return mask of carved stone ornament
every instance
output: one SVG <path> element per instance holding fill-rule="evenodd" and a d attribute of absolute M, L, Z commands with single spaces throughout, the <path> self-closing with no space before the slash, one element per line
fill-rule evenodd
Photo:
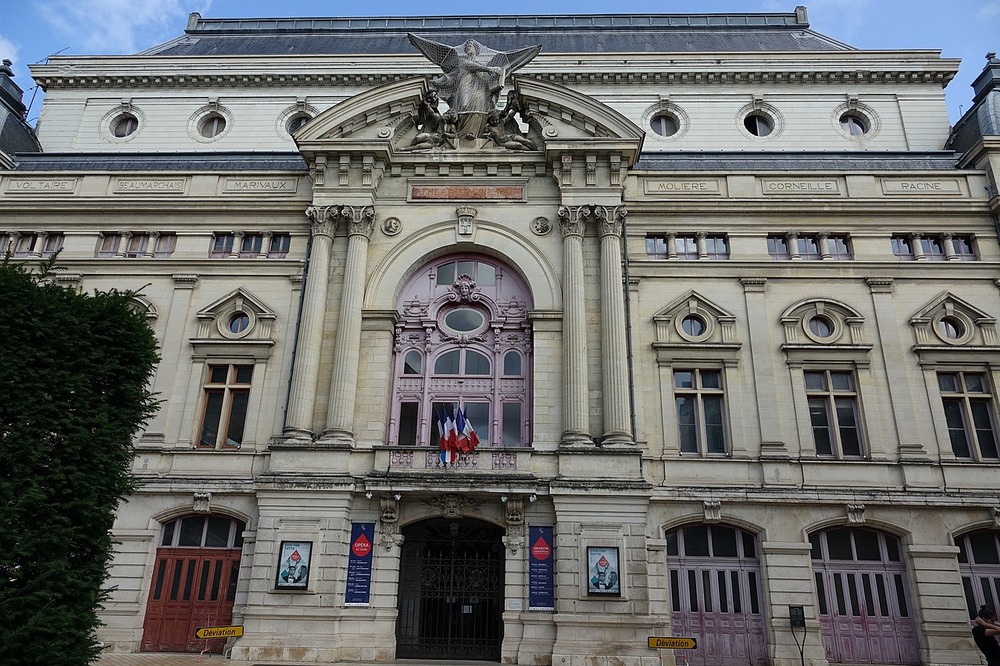
<path fill-rule="evenodd" d="M 193 495 L 193 511 L 197 513 L 209 513 L 211 510 L 210 505 L 212 494 L 209 492 L 195 492 Z"/>
<path fill-rule="evenodd" d="M 506 535 L 503 540 L 513 555 L 516 554 L 524 545 L 524 524 L 523 499 L 507 499 L 505 502 L 505 509 Z"/>
<path fill-rule="evenodd" d="M 431 79 L 430 85 L 440 98 L 448 103 L 450 113 L 455 113 L 457 135 L 462 138 L 480 138 L 486 126 L 487 115 L 496 110 L 499 95 L 509 76 L 532 60 L 541 51 L 541 46 L 534 46 L 507 52 L 495 51 L 470 38 L 460 46 L 450 46 L 409 34 L 409 41 L 426 57 L 442 69 L 443 75 Z"/>
<path fill-rule="evenodd" d="M 480 502 L 455 494 L 448 494 L 425 500 L 425 504 L 440 511 L 443 517 L 450 518 L 461 518 L 480 505 Z"/>
<path fill-rule="evenodd" d="M 398 526 L 398 502 L 394 496 L 385 495 L 379 499 L 380 505 L 380 535 L 379 537 L 380 543 L 386 550 L 390 550 L 394 545 L 398 545 L 399 541 Z"/>
<path fill-rule="evenodd" d="M 547 235 L 551 230 L 552 226 L 548 219 L 544 217 L 536 217 L 531 224 L 531 228 L 532 232 L 539 236 Z"/>
<path fill-rule="evenodd" d="M 401 232 L 401 222 L 399 218 L 395 217 L 388 217 L 382 222 L 381 227 L 383 233 L 387 236 L 394 236 Z"/>
<path fill-rule="evenodd" d="M 847 504 L 847 516 L 849 524 L 865 524 L 865 504 Z"/>
<path fill-rule="evenodd" d="M 582 236 L 584 231 L 586 221 L 592 214 L 592 206 L 586 205 L 584 206 L 561 206 L 558 210 L 560 228 L 564 238 L 568 236 Z"/>
<path fill-rule="evenodd" d="M 620 236 L 622 231 L 622 226 L 627 213 L 627 208 L 624 205 L 611 209 L 601 206 L 594 206 L 594 215 L 597 221 L 598 229 L 601 237 L 610 235 Z"/>
<path fill-rule="evenodd" d="M 703 501 L 704 518 L 704 522 L 708 524 L 718 524 L 721 520 L 721 502 L 717 501 Z"/>
<path fill-rule="evenodd" d="M 468 275 L 463 274 L 459 276 L 452 286 L 455 297 L 449 300 L 456 300 L 461 303 L 467 303 L 478 299 L 476 298 L 478 289 L 476 282 Z"/>
<path fill-rule="evenodd" d="M 470 236 L 473 232 L 473 224 L 478 211 L 475 208 L 467 206 L 461 206 L 456 209 L 456 213 L 458 222 L 458 234 L 464 236 Z"/>

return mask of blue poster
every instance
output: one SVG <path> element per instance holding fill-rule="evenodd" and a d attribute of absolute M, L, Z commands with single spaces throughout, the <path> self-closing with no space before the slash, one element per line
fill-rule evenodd
<path fill-rule="evenodd" d="M 554 565 L 553 526 L 529 526 L 529 597 L 528 604 L 529 610 L 554 610 L 554 581 L 553 577 Z"/>
<path fill-rule="evenodd" d="M 352 530 L 347 570 L 345 602 L 347 606 L 368 606 L 370 599 L 370 590 L 372 566 L 374 533 L 374 523 L 352 523 Z"/>

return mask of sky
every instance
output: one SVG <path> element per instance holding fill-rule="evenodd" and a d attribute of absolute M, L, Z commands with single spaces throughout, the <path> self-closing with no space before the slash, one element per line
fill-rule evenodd
<path fill-rule="evenodd" d="M 961 70 L 945 90 L 952 123 L 972 101 L 971 83 L 983 68 L 987 51 L 1000 51 L 1000 0 L 739 0 L 511 0 L 490 4 L 435 0 L 415 1 L 366 0 L 360 3 L 343 0 L 288 0 L 283 3 L 261 0 L 0 0 L 0 58 L 12 59 L 16 83 L 25 91 L 24 100 L 27 105 L 36 91 L 27 66 L 44 60 L 51 55 L 106 55 L 134 53 L 182 34 L 190 12 L 196 11 L 206 18 L 297 16 L 387 16 L 479 14 L 544 14 L 792 12 L 797 4 L 805 4 L 812 30 L 862 49 L 940 49 L 944 57 L 962 59 Z M 27 116 L 32 125 L 40 110 L 42 94 L 38 91 Z"/>

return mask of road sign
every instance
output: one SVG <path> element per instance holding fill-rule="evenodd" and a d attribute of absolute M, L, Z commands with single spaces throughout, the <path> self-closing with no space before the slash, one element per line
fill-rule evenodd
<path fill-rule="evenodd" d="M 195 637 L 199 639 L 212 639 L 238 637 L 244 636 L 244 625 L 237 625 L 235 626 L 209 627 L 201 627 L 196 629 Z"/>
<path fill-rule="evenodd" d="M 689 637 L 648 637 L 648 647 L 651 649 L 696 649 L 697 645 L 697 639 Z"/>

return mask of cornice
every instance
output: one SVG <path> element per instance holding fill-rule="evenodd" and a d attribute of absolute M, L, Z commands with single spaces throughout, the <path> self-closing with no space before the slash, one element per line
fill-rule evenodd
<path fill-rule="evenodd" d="M 957 72 L 959 60 L 940 58 L 938 51 L 867 51 L 859 52 L 680 54 L 542 54 L 520 72 L 525 77 L 562 84 L 702 84 L 706 85 L 771 84 L 947 84 Z M 53 57 L 50 64 L 30 66 L 33 77 L 44 88 L 146 88 L 257 87 L 378 86 L 417 76 L 437 75 L 420 56 L 330 56 L 206 57 Z"/>

